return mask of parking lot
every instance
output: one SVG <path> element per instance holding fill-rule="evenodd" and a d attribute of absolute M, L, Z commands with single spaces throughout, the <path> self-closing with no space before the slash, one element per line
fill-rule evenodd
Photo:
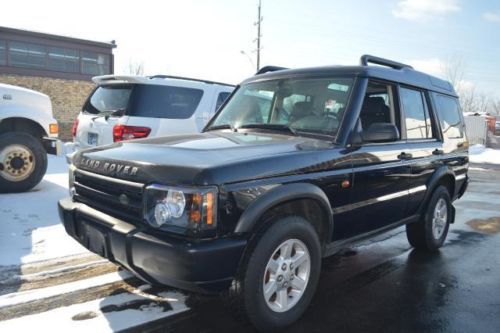
<path fill-rule="evenodd" d="M 446 246 L 434 254 L 421 253 L 411 249 L 406 240 L 404 227 L 343 251 L 339 254 L 323 261 L 320 285 L 311 305 L 302 319 L 288 330 L 294 332 L 312 331 L 363 332 L 383 331 L 428 332 L 498 332 L 500 328 L 500 258 L 497 251 L 500 246 L 500 170 L 490 169 L 491 166 L 475 166 L 469 171 L 472 181 L 466 195 L 455 203 L 457 210 L 456 221 L 450 230 Z M 66 195 L 65 184 L 54 175 L 64 173 L 64 164 L 54 165 L 36 191 L 16 195 L 17 202 L 25 202 L 24 208 L 8 205 L 12 196 L 0 196 L 4 228 L 1 234 L 3 265 L 0 269 L 0 331 L 7 332 L 34 327 L 49 332 L 54 326 L 53 318 L 57 318 L 57 328 L 78 331 L 106 331 L 157 332 L 172 331 L 195 332 L 253 332 L 252 326 L 232 315 L 220 298 L 187 294 L 174 290 L 153 288 L 104 260 L 87 252 L 65 234 L 55 215 L 55 198 Z M 22 201 L 23 196 L 38 204 L 27 205 L 28 200 Z M 39 212 L 40 201 L 45 208 Z M 7 246 L 9 239 L 17 242 Z M 56 238 L 60 240 L 54 245 L 52 240 Z"/>

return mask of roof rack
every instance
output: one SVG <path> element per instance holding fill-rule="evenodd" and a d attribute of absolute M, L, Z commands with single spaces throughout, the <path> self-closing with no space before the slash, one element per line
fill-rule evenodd
<path fill-rule="evenodd" d="M 264 74 L 264 73 L 276 71 L 288 69 L 288 68 L 276 66 L 265 66 L 258 70 L 255 75 Z"/>
<path fill-rule="evenodd" d="M 154 79 L 158 79 L 156 78 L 163 79 L 176 79 L 193 81 L 206 83 L 209 84 L 217 84 L 221 85 L 230 86 L 234 87 L 236 85 L 214 81 L 185 77 L 178 76 L 164 75 L 152 75 L 154 76 L 150 76 L 147 78 Z"/>
<path fill-rule="evenodd" d="M 387 59 L 370 55 L 362 55 L 360 59 L 360 64 L 363 66 L 368 66 L 368 63 L 371 63 L 384 66 L 390 67 L 396 69 L 413 69 L 413 67 L 409 65 L 397 62 Z"/>

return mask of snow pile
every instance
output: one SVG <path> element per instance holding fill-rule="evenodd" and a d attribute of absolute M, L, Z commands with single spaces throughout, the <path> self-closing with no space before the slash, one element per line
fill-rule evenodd
<path fill-rule="evenodd" d="M 500 150 L 488 148 L 487 149 L 484 145 L 478 144 L 469 147 L 469 159 L 471 163 L 483 163 L 496 164 L 500 164 Z"/>
<path fill-rule="evenodd" d="M 57 200 L 68 196 L 68 167 L 63 157 L 48 156 L 48 167 L 47 172 L 40 184 L 30 191 L 25 193 L 0 194 L 0 266 L 9 265 L 17 265 L 87 252 L 88 251 L 66 234 L 58 215 Z"/>

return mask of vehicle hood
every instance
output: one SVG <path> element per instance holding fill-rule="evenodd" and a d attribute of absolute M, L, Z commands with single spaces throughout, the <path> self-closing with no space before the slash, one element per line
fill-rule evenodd
<path fill-rule="evenodd" d="M 73 161 L 77 168 L 93 172 L 123 179 L 148 183 L 156 182 L 168 185 L 218 185 L 254 179 L 317 171 L 323 168 L 335 168 L 344 162 L 342 150 L 329 141 L 288 135 L 251 132 L 237 133 L 226 131 L 216 131 L 206 133 L 136 140 L 84 150 L 76 154 Z"/>

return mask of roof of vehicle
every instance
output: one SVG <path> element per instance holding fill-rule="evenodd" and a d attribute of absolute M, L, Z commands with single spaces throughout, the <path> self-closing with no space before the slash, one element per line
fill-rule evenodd
<path fill-rule="evenodd" d="M 329 66 L 294 69 L 284 69 L 277 67 L 270 67 L 269 72 L 264 69 L 264 73 L 256 75 L 242 82 L 245 83 L 267 80 L 284 78 L 316 76 L 337 75 L 355 76 L 368 77 L 381 79 L 421 88 L 457 97 L 456 93 L 450 82 L 438 78 L 419 71 L 414 70 L 411 66 L 372 56 L 363 56 L 361 59 L 362 64 L 357 66 Z M 377 64 L 377 66 L 369 66 L 366 61 L 362 61 L 364 57 L 381 61 L 369 61 Z M 383 62 L 382 61 L 388 62 L 379 67 Z"/>
<path fill-rule="evenodd" d="M 203 84 L 218 85 L 234 87 L 234 85 L 218 82 L 194 78 L 175 76 L 162 75 L 146 76 L 122 75 L 112 75 L 105 75 L 93 77 L 92 81 L 98 85 L 111 84 L 122 84 L 126 83 L 139 84 L 167 85 L 178 83 L 183 83 L 190 82 L 197 85 Z"/>

